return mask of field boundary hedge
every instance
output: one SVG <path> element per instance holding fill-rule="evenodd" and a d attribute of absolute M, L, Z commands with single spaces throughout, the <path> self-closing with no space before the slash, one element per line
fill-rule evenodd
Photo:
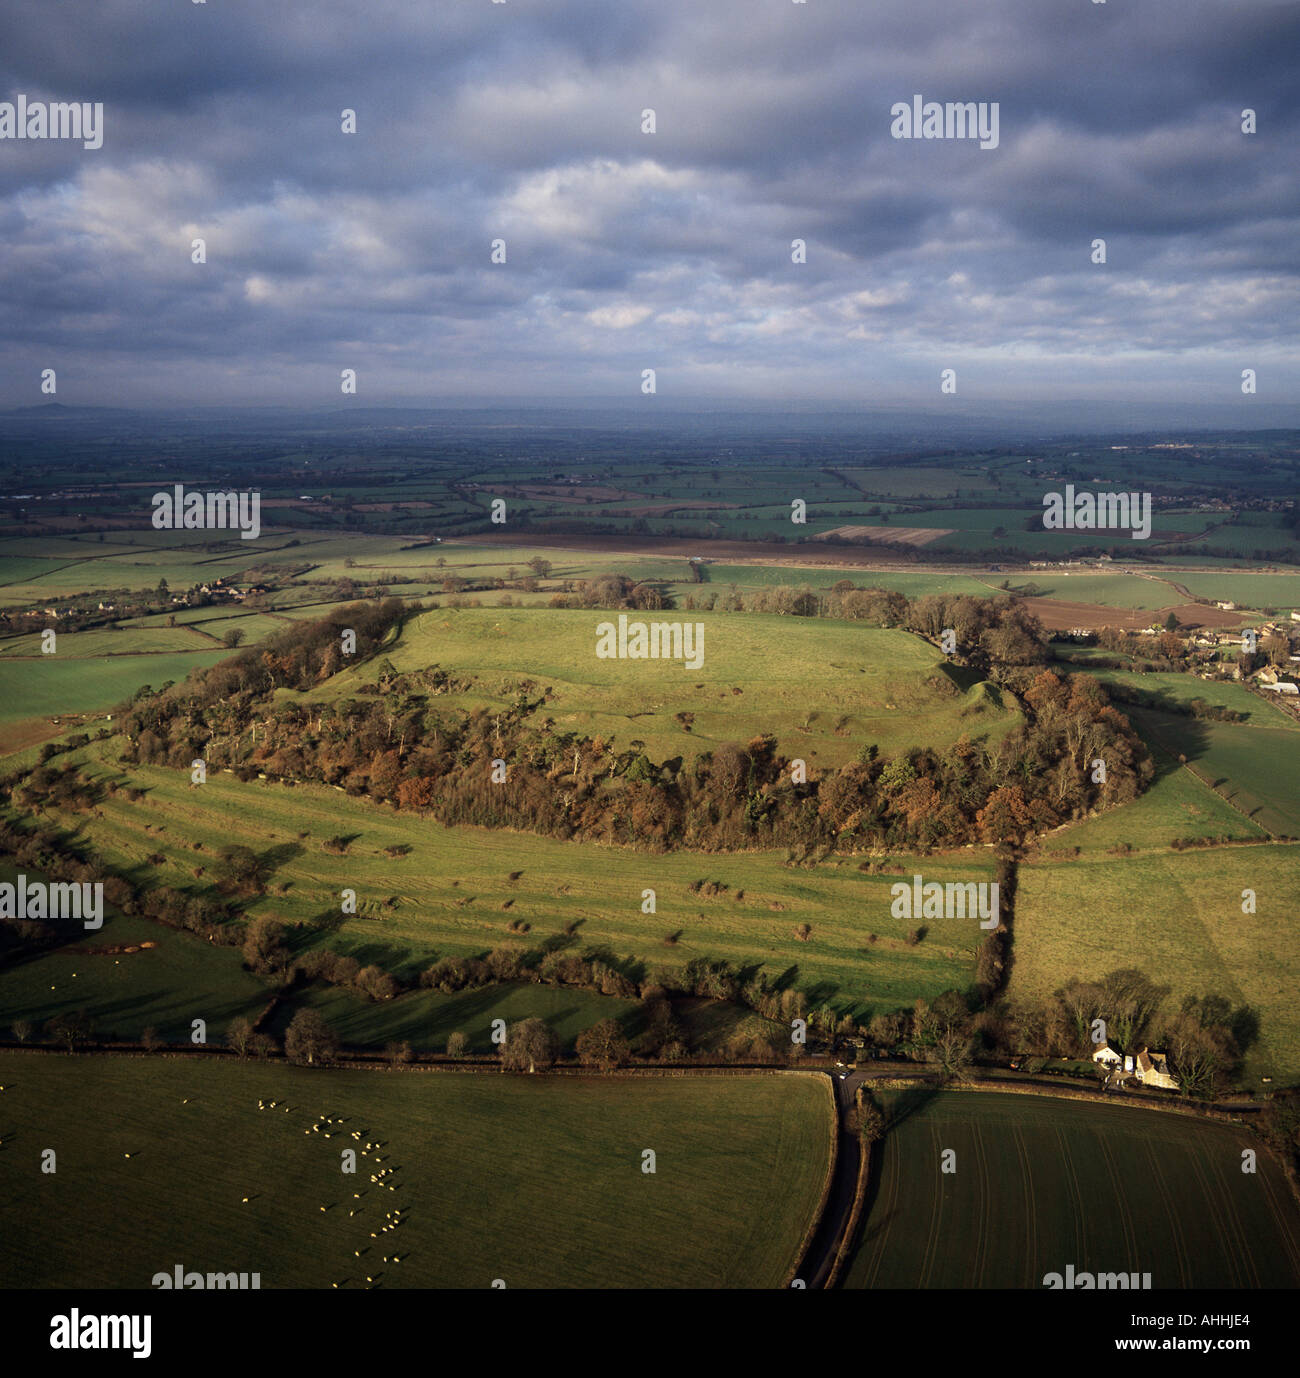
<path fill-rule="evenodd" d="M 860 1153 L 859 1172 L 849 1220 L 826 1282 L 825 1291 L 835 1287 L 845 1266 L 854 1253 L 854 1241 L 860 1227 L 868 1183 L 874 1160 L 875 1143 L 860 1139 Z"/>
<path fill-rule="evenodd" d="M 783 1287 L 789 1289 L 806 1261 L 806 1254 L 814 1236 L 822 1221 L 829 1199 L 838 1161 L 838 1140 L 840 1132 L 840 1115 L 834 1085 L 824 1074 L 810 1072 L 804 1074 L 817 1076 L 825 1087 L 830 1099 L 830 1136 L 828 1164 L 817 1209 L 811 1215 L 790 1267 L 784 1278 Z"/>
<path fill-rule="evenodd" d="M 1239 1112 L 1221 1107 L 1160 1100 L 1126 1093 L 1107 1094 L 1078 1087 L 1052 1087 L 1040 1082 L 1003 1081 L 995 1078 L 983 1078 L 974 1081 L 946 1083 L 940 1089 L 947 1091 L 989 1092 L 1003 1094 L 1035 1095 L 1085 1101 L 1096 1104 L 1127 1105 L 1131 1107 L 1204 1119 L 1215 1119 L 1221 1122 L 1242 1123 L 1235 1117 Z M 880 1079 L 873 1084 L 889 1089 L 907 1089 L 920 1085 L 933 1084 L 933 1080 L 922 1077 L 893 1077 Z M 1254 1107 L 1242 1106 L 1243 1110 L 1254 1111 Z"/>
<path fill-rule="evenodd" d="M 548 1076 L 578 1076 L 603 1079 L 635 1077 L 794 1075 L 825 1076 L 830 1068 L 781 1066 L 768 1063 L 705 1063 L 682 1066 L 632 1066 L 606 1070 L 597 1067 L 571 1064 L 552 1066 L 534 1074 L 503 1071 L 497 1058 L 490 1055 L 470 1055 L 457 1061 L 438 1054 L 429 1054 L 430 1061 L 414 1061 L 395 1067 L 385 1053 L 377 1052 L 363 1056 L 339 1056 L 329 1063 L 318 1063 L 317 1068 L 414 1073 L 442 1072 Z M 186 1046 L 164 1045 L 151 1051 L 136 1043 L 82 1045 L 73 1050 L 54 1042 L 19 1042 L 0 1038 L 0 1051 L 58 1056 L 127 1057 L 240 1060 L 252 1064 L 278 1063 L 295 1067 L 279 1047 L 263 1058 L 251 1053 L 242 1058 L 232 1049 L 217 1044 Z"/>

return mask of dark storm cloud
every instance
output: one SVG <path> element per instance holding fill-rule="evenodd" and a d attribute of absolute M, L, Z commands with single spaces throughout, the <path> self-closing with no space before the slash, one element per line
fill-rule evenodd
<path fill-rule="evenodd" d="M 368 400 L 470 393 L 637 396 L 641 368 L 659 368 L 661 393 L 934 397 L 940 367 L 958 367 L 964 394 L 1233 396 L 1240 367 L 1257 366 L 1278 400 L 1297 397 L 1297 93 L 1300 11 L 1295 6 L 1182 0 L 958 3 L 754 0 L 556 0 L 166 5 L 11 0 L 0 19 L 0 98 L 104 101 L 105 145 L 0 141 L 0 285 L 7 317 L 3 402 L 33 402 L 40 368 L 60 369 L 60 401 L 333 401 L 341 367 L 357 368 Z M 891 138 L 890 106 L 919 92 L 928 99 L 999 102 L 1000 146 Z M 1259 110 L 1260 133 L 1239 132 L 1244 106 Z M 1088 261 L 1093 238 L 1108 240 L 1107 266 Z M 340 134 L 341 109 L 357 110 L 359 133 Z M 493 238 L 507 240 L 508 264 L 488 262 Z M 190 263 L 193 238 L 206 239 L 208 264 Z M 808 264 L 791 263 L 792 239 L 807 240 Z M 656 111 L 657 133 L 639 132 L 644 107 Z"/>

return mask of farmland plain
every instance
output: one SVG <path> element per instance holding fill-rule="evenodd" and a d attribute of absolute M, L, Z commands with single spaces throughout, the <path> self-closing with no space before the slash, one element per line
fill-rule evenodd
<path fill-rule="evenodd" d="M 1300 1287 L 1300 1213 L 1272 1157 L 1261 1152 L 1257 1174 L 1241 1172 L 1241 1150 L 1258 1142 L 1232 1127 L 1128 1106 L 1077 1102 L 1040 1096 L 924 1091 L 886 1094 L 886 1116 L 899 1116 L 882 1141 L 879 1188 L 844 1283 L 848 1288 L 1042 1288 L 1049 1272 L 1150 1273 L 1152 1289 Z M 943 1150 L 955 1152 L 956 1172 L 940 1171 Z"/>
<path fill-rule="evenodd" d="M 488 1288 L 498 1278 L 509 1288 L 602 1288 L 779 1287 L 792 1265 L 806 1222 L 814 1215 L 829 1165 L 831 1099 L 825 1079 L 807 1075 L 615 1080 L 308 1069 L 210 1059 L 95 1057 L 0 1053 L 4 1130 L 0 1164 L 0 1286 L 148 1289 L 155 1274 L 174 1270 L 259 1272 L 262 1287 Z M 395 1191 L 369 1181 L 379 1160 L 360 1148 L 378 1140 Z M 325 1113 L 343 1119 L 331 1142 L 309 1126 Z M 340 1145 L 358 1150 L 356 1176 L 340 1175 Z M 58 1154 L 55 1175 L 38 1170 L 46 1147 Z M 655 1172 L 641 1171 L 645 1148 L 656 1152 Z M 388 1212 L 400 1212 L 400 1227 L 384 1232 Z M 274 1111 L 258 1109 L 258 1100 L 281 1102 Z"/>

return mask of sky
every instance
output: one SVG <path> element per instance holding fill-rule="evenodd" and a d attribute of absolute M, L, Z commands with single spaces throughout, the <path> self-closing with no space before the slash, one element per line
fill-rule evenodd
<path fill-rule="evenodd" d="M 1260 0 L 506 0 L 366 1 L 7 0 L 0 14 L 0 100 L 103 102 L 103 143 L 0 138 L 0 406 L 40 404 L 46 368 L 64 405 L 340 405 L 343 369 L 355 370 L 359 406 L 477 398 L 606 399 L 645 409 L 702 398 L 882 406 L 1041 404 L 1221 403 L 1249 425 L 1252 405 L 1300 402 L 1300 5 Z M 924 100 L 998 103 L 998 140 L 894 138 L 893 105 Z M 1256 370 L 1257 394 L 1241 393 L 1244 368 Z M 1244 109 L 1256 111 L 1257 133 L 1242 133 Z M 954 369 L 956 393 L 941 392 L 942 370 Z"/>

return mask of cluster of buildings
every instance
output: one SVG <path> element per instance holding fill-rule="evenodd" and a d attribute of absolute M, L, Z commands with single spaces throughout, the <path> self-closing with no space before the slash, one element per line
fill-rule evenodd
<path fill-rule="evenodd" d="M 1092 1058 L 1094 1062 L 1109 1069 L 1106 1085 L 1113 1080 L 1119 1085 L 1131 1078 L 1143 1085 L 1172 1090 L 1178 1090 L 1178 1082 L 1170 1071 L 1166 1054 L 1162 1052 L 1152 1052 L 1144 1046 L 1137 1054 L 1122 1054 L 1104 1041 L 1093 1053 Z"/>
<path fill-rule="evenodd" d="M 242 602 L 248 597 L 269 592 L 269 586 L 262 584 L 251 584 L 242 589 L 227 583 L 222 577 L 214 581 L 203 583 L 180 595 L 172 595 L 170 602 L 177 605 L 192 606 L 202 606 L 216 602 Z"/>

